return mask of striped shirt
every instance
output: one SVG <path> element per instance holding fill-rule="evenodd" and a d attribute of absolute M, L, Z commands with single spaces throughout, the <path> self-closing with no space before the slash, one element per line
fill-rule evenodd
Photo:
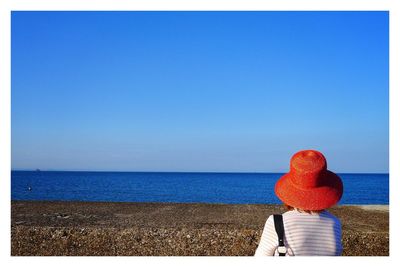
<path fill-rule="evenodd" d="M 292 256 L 330 256 L 341 255 L 342 251 L 341 236 L 341 224 L 338 218 L 337 218 L 325 210 L 319 214 L 311 214 L 294 210 L 283 213 L 284 232 L 285 230 L 284 242 L 287 249 L 287 255 Z M 259 245 L 254 256 L 269 256 L 278 255 L 276 250 L 278 246 L 278 238 L 275 230 L 273 216 L 271 215 L 266 221 Z"/>

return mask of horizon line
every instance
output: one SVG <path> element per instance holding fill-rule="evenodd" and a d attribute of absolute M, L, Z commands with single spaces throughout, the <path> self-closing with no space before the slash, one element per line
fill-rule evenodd
<path fill-rule="evenodd" d="M 283 174 L 289 171 L 154 171 L 144 170 L 140 171 L 136 170 L 73 170 L 51 169 L 37 169 L 11 169 L 11 171 L 17 171 L 50 172 L 119 172 L 124 173 L 122 172 L 139 173 L 230 173 L 234 174 L 238 173 L 249 174 Z M 389 174 L 389 172 L 334 172 L 340 174 Z"/>

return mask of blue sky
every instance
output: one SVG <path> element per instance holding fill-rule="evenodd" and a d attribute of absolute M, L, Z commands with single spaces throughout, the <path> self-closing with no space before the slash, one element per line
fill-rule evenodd
<path fill-rule="evenodd" d="M 389 149 L 388 20 L 388 12 L 12 12 L 12 126 L 12 169 L 155 171 L 207 171 L 282 172 L 288 170 L 290 157 L 297 151 L 303 149 L 317 149 L 327 157 L 329 169 L 338 172 L 388 172 Z"/>

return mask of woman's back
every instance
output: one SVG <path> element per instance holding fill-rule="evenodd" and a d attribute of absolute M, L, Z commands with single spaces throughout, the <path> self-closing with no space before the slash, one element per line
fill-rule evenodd
<path fill-rule="evenodd" d="M 306 256 L 319 255 L 330 256 L 341 255 L 342 251 L 341 238 L 341 222 L 334 216 L 326 211 L 311 214 L 304 212 L 300 212 L 296 210 L 292 210 L 283 214 L 284 229 L 285 231 L 284 241 L 288 251 L 287 255 L 294 256 Z M 265 225 L 260 242 L 255 255 L 258 256 L 275 255 L 277 254 L 276 249 L 278 245 L 278 239 L 274 225 L 273 216 L 270 216 Z"/>

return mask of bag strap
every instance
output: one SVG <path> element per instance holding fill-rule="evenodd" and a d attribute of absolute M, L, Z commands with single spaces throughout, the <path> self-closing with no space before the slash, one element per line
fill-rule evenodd
<path fill-rule="evenodd" d="M 275 214 L 273 215 L 275 228 L 278 238 L 278 246 L 277 251 L 278 249 L 279 256 L 285 256 L 287 251 L 287 250 L 284 243 L 284 230 L 283 219 L 281 214 Z"/>

